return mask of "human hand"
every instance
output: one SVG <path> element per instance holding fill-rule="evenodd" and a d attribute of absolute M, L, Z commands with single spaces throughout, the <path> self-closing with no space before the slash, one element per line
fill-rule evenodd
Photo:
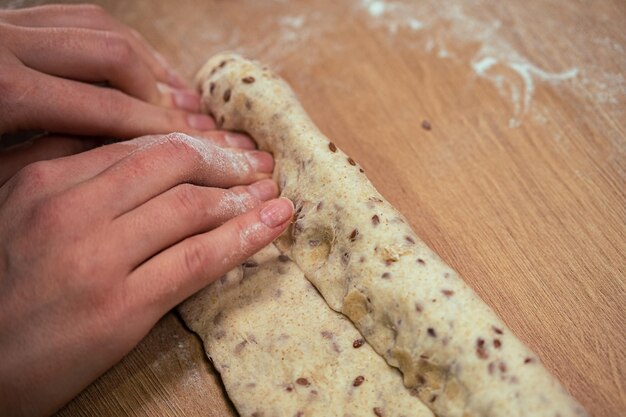
<path fill-rule="evenodd" d="M 52 413 L 133 348 L 164 313 L 268 244 L 286 229 L 293 212 L 292 203 L 285 199 L 275 199 L 278 187 L 269 177 L 273 167 L 271 155 L 258 151 L 224 149 L 207 141 L 176 133 L 164 136 L 151 136 L 105 146 L 76 155 L 28 165 L 0 188 L 0 378 L 0 409 L 10 416 L 38 416 Z"/>
<path fill-rule="evenodd" d="M 199 112 L 199 97 L 143 39 L 139 33 L 118 22 L 101 8 L 93 5 L 50 5 L 16 10 L 0 10 L 0 133 L 33 130 L 83 136 L 103 136 L 121 139 L 156 133 L 179 131 L 195 134 L 214 128 L 213 120 Z M 111 88 L 103 88 L 92 83 L 107 83 Z"/>

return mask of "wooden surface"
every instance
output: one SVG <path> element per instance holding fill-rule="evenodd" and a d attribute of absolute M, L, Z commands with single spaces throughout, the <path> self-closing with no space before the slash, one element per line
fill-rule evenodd
<path fill-rule="evenodd" d="M 114 416 L 118 417 L 133 416 L 202 416 L 206 417 L 237 416 L 236 412 L 225 393 L 218 374 L 206 359 L 199 339 L 184 327 L 181 320 L 174 313 L 170 313 L 161 320 L 138 346 L 119 363 L 95 382 L 56 415 L 61 416 Z"/>
<path fill-rule="evenodd" d="M 224 49 L 236 50 L 270 64 L 291 83 L 311 117 L 332 140 L 361 164 L 377 188 L 406 215 L 421 238 L 454 267 L 504 320 L 544 361 L 593 416 L 618 417 L 626 408 L 626 255 L 626 83 L 623 76 L 626 71 L 626 3 L 621 0 L 587 1 L 464 2 L 347 0 L 343 1 L 109 1 L 101 2 L 114 15 L 137 29 L 189 78 L 210 55 Z M 58 415 L 143 416 L 235 415 L 197 341 L 172 314 L 167 316 L 135 351 L 62 410 Z M 421 128 L 422 120 L 429 120 L 432 130 Z"/>

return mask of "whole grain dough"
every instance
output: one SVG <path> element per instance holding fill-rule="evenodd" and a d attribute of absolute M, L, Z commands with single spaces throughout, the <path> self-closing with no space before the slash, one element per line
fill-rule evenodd
<path fill-rule="evenodd" d="M 404 387 L 400 373 L 385 362 L 363 339 L 352 323 L 342 315 L 329 308 L 317 291 L 293 262 L 279 252 L 274 245 L 270 245 L 245 263 L 196 295 L 178 308 L 187 325 L 203 339 L 204 345 L 223 381 L 228 394 L 241 416 L 270 417 L 316 416 L 357 417 L 365 416 L 406 417 L 433 417 L 433 413 Z"/>
<path fill-rule="evenodd" d="M 588 416 L 583 409 L 542 365 L 538 357 L 520 342 L 487 305 L 434 253 L 417 237 L 405 220 L 373 187 L 358 164 L 324 136 L 311 121 L 286 83 L 266 68 L 228 52 L 211 58 L 200 71 L 197 78 L 205 111 L 213 115 L 221 128 L 248 132 L 262 148 L 273 152 L 275 159 L 275 174 L 283 196 L 290 198 L 296 206 L 296 220 L 286 235 L 277 243 L 294 261 L 318 290 L 331 308 L 348 316 L 367 341 L 391 365 L 402 370 L 405 385 L 440 417 L 547 417 Z"/>

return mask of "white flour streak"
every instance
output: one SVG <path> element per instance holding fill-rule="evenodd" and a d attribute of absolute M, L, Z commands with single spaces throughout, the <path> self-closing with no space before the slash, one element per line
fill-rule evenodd
<path fill-rule="evenodd" d="M 551 82 L 558 82 L 567 80 L 576 77 L 579 69 L 575 68 L 559 73 L 553 73 L 547 72 L 529 63 L 516 63 L 514 62 L 509 64 L 509 67 L 516 71 L 520 76 L 524 82 L 525 91 L 524 92 L 524 104 L 523 111 L 525 112 L 529 110 L 534 90 L 534 77 L 537 77 L 539 80 Z"/>
<path fill-rule="evenodd" d="M 185 137 L 185 142 L 194 148 L 203 157 L 204 161 L 218 172 L 223 173 L 233 172 L 242 175 L 246 174 L 252 169 L 242 153 L 237 152 L 217 146 L 183 134 Z"/>
<path fill-rule="evenodd" d="M 623 73 L 602 72 L 597 68 L 589 73 L 596 74 L 592 77 L 586 76 L 582 79 L 582 83 L 589 95 L 594 101 L 600 104 L 607 104 L 618 105 L 620 102 L 620 98 L 626 97 L 626 79 Z"/>
<path fill-rule="evenodd" d="M 223 218 L 234 215 L 245 213 L 252 204 L 252 199 L 250 195 L 232 193 L 228 192 L 220 199 L 218 203 L 213 209 L 217 215 Z"/>
<path fill-rule="evenodd" d="M 416 19 L 412 18 L 408 18 L 407 20 L 407 24 L 410 29 L 414 31 L 417 31 L 423 28 L 424 27 L 424 23 Z"/>
<path fill-rule="evenodd" d="M 475 73 L 480 76 L 483 76 L 487 70 L 497 63 L 497 60 L 493 57 L 485 57 L 476 62 L 473 62 L 472 65 L 473 68 Z"/>
<path fill-rule="evenodd" d="M 283 45 L 290 44 L 306 39 L 307 35 L 305 31 L 302 30 L 306 18 L 302 15 L 298 16 L 285 16 L 279 19 L 278 18 L 280 43 Z"/>
<path fill-rule="evenodd" d="M 367 7 L 368 11 L 371 16 L 376 17 L 381 15 L 385 12 L 386 6 L 385 2 L 381 1 L 375 1 L 367 0 L 363 2 Z"/>
<path fill-rule="evenodd" d="M 575 68 L 559 73 L 554 73 L 548 72 L 528 62 L 523 57 L 518 57 L 517 60 L 505 60 L 500 63 L 500 59 L 493 56 L 485 56 L 473 61 L 471 64 L 473 70 L 476 75 L 489 80 L 496 86 L 501 94 L 510 98 L 514 108 L 513 115 L 509 121 L 509 127 L 513 128 L 519 126 L 521 122 L 521 117 L 525 115 L 530 109 L 535 89 L 536 80 L 553 83 L 569 80 L 577 76 L 579 70 Z M 498 67 L 513 70 L 519 78 L 512 78 L 506 75 L 506 72 L 498 71 Z"/>
<path fill-rule="evenodd" d="M 502 35 L 507 33 L 500 20 L 496 19 L 486 20 L 475 18 L 464 11 L 472 6 L 462 2 L 451 2 L 444 7 L 432 2 L 386 1 L 360 0 L 358 8 L 364 10 L 370 25 L 376 27 L 383 27 L 395 42 L 399 39 L 395 36 L 400 28 L 405 28 L 411 32 L 424 32 L 428 35 L 422 41 L 426 52 L 433 53 L 440 58 L 451 58 L 465 61 L 476 75 L 491 82 L 505 98 L 511 102 L 513 110 L 509 123 L 510 128 L 519 126 L 523 117 L 530 111 L 537 84 L 542 83 L 556 84 L 576 77 L 579 73 L 578 68 L 572 68 L 562 72 L 549 72 L 532 63 L 530 59 L 524 56 L 510 43 Z M 445 46 L 469 43 L 478 43 L 478 48 L 468 61 L 460 57 L 468 54 L 453 52 Z M 411 45 L 412 41 L 408 37 L 407 45 Z"/>
<path fill-rule="evenodd" d="M 304 16 L 300 15 L 302 16 L 286 16 L 279 19 L 280 24 L 284 26 L 288 26 L 294 29 L 298 29 L 301 28 L 304 22 Z"/>
<path fill-rule="evenodd" d="M 401 27 L 413 32 L 417 32 L 425 27 L 424 22 L 410 15 L 404 14 L 404 5 L 396 2 L 376 0 L 361 0 L 360 7 L 366 11 L 370 18 L 375 22 L 383 25 L 389 33 L 395 35 Z"/>

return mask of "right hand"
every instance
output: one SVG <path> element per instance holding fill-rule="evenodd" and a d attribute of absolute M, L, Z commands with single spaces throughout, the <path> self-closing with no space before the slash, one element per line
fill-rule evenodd
<path fill-rule="evenodd" d="M 258 151 L 225 149 L 206 140 L 175 133 L 137 139 L 105 146 L 76 155 L 29 164 L 0 188 L 0 371 L 0 408 L 7 416 L 41 416 L 54 412 L 125 355 L 140 341 L 163 314 L 192 294 L 213 281 L 271 242 L 288 227 L 294 208 L 288 199 L 275 199 L 279 191 L 270 177 L 273 167 L 272 155 Z M 216 132 L 211 139 L 219 142 L 221 133 Z"/>

